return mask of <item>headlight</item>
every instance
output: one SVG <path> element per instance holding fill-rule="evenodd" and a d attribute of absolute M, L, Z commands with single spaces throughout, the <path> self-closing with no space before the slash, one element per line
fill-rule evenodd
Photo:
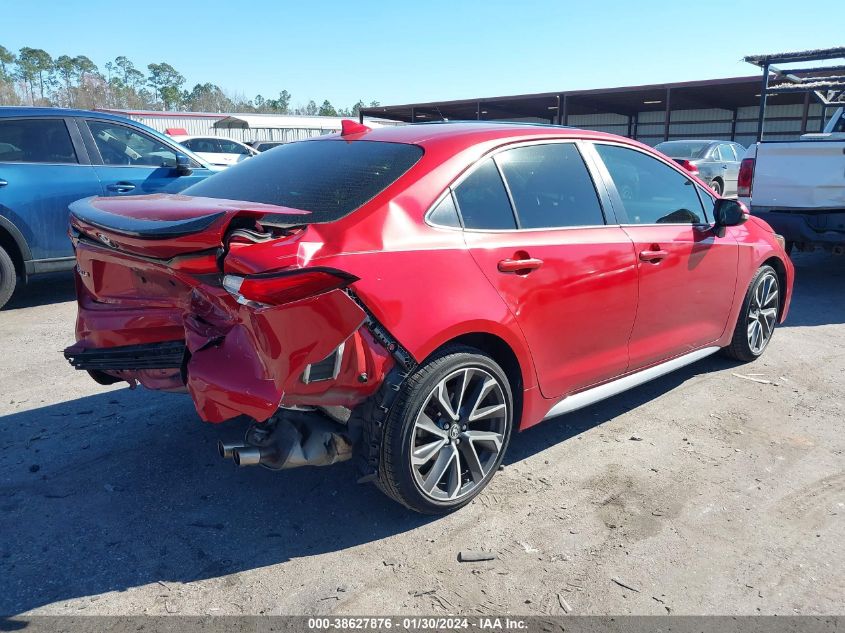
<path fill-rule="evenodd" d="M 785 238 L 781 235 L 777 234 L 773 234 L 775 239 L 783 250 L 785 250 Z"/>

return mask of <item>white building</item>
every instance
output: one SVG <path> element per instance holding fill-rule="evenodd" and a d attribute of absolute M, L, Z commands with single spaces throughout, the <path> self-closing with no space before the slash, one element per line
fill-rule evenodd
<path fill-rule="evenodd" d="M 111 109 L 98 109 L 107 112 L 130 118 L 164 133 L 183 134 L 194 136 L 221 136 L 245 142 L 260 140 L 268 140 L 293 141 L 340 131 L 342 119 L 358 117 L 337 117 L 243 113 L 219 113 L 175 112 Z M 395 121 L 366 117 L 363 122 L 372 127 L 401 124 Z"/>

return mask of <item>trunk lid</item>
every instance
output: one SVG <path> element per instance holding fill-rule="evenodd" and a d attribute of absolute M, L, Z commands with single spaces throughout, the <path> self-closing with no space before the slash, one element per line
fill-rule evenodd
<path fill-rule="evenodd" d="M 128 253 L 161 259 L 168 259 L 195 252 L 216 249 L 224 246 L 225 236 L 230 229 L 242 229 L 262 232 L 265 225 L 281 229 L 308 224 L 311 212 L 268 204 L 181 195 L 153 194 L 120 198 L 105 198 L 97 197 L 82 199 L 70 205 L 70 223 L 73 230 L 108 247 Z"/>

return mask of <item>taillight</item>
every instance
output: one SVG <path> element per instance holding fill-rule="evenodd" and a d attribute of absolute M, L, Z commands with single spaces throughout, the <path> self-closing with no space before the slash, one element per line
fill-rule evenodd
<path fill-rule="evenodd" d="M 697 176 L 699 175 L 699 171 L 697 166 L 688 160 L 681 160 L 679 163 L 683 168 L 691 174 Z"/>
<path fill-rule="evenodd" d="M 312 268 L 274 273 L 268 273 L 246 276 L 226 275 L 223 280 L 223 286 L 240 304 L 262 307 L 286 304 L 348 286 L 359 278 L 337 270 L 324 268 Z"/>
<path fill-rule="evenodd" d="M 737 184 L 737 194 L 741 197 L 751 197 L 755 163 L 755 158 L 746 158 L 741 161 Z"/>

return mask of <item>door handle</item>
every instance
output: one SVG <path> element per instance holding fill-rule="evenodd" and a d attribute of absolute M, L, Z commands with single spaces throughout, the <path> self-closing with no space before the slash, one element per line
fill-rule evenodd
<path fill-rule="evenodd" d="M 4 187 L 8 185 L 8 182 L 4 179 L 0 178 L 0 187 Z"/>
<path fill-rule="evenodd" d="M 106 186 L 106 190 L 118 193 L 126 193 L 131 191 L 135 189 L 135 185 L 131 183 L 127 182 L 118 182 Z"/>
<path fill-rule="evenodd" d="M 664 250 L 660 249 L 655 249 L 651 250 L 644 250 L 639 253 L 639 259 L 642 261 L 652 263 L 659 263 L 660 261 L 668 256 L 668 252 Z"/>
<path fill-rule="evenodd" d="M 720 167 L 724 170 L 727 170 L 728 168 L 728 166 L 724 164 Z"/>
<path fill-rule="evenodd" d="M 503 273 L 527 274 L 530 272 L 539 268 L 543 265 L 543 260 L 535 258 L 526 258 L 524 259 L 505 259 L 498 262 L 498 270 Z"/>

